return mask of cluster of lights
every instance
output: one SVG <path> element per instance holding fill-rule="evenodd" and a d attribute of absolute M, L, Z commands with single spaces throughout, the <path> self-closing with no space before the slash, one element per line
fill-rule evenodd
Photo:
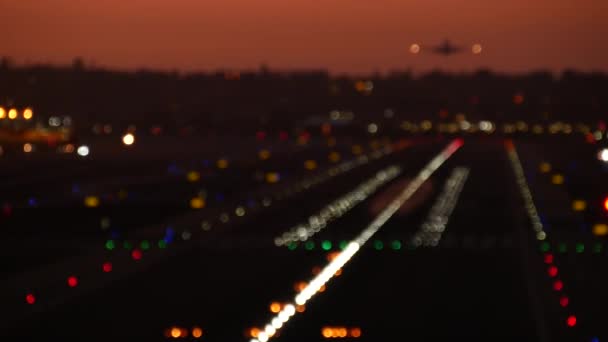
<path fill-rule="evenodd" d="M 191 337 L 197 339 L 203 337 L 203 329 L 197 326 L 193 327 L 191 330 L 189 329 L 177 326 L 173 326 L 165 330 L 164 333 L 165 337 L 169 338 L 178 339 Z"/>
<path fill-rule="evenodd" d="M 250 342 L 267 342 L 296 312 L 295 305 L 304 305 L 316 294 L 343 268 L 369 239 L 384 225 L 436 170 L 456 151 L 462 146 L 463 141 L 458 139 L 453 141 L 438 155 L 429 162 L 392 202 L 354 239 L 349 242 L 344 250 L 336 255 L 294 298 L 294 304 L 288 304 L 271 319 L 270 323 L 265 326 L 264 330 L 259 333 L 257 338 L 252 339 Z"/>
<path fill-rule="evenodd" d="M 383 156 L 393 153 L 393 149 L 389 145 L 382 150 L 378 150 L 373 152 L 368 155 L 362 155 L 350 160 L 343 162 L 338 165 L 332 167 L 323 173 L 314 176 L 300 181 L 292 186 L 275 195 L 274 200 L 284 200 L 295 193 L 299 193 L 305 190 L 308 190 L 329 180 L 345 173 L 365 164 L 369 163 L 370 159 L 377 159 Z M 230 222 L 230 215 L 227 211 L 219 214 L 219 221 L 224 224 Z M 246 213 L 243 206 L 237 206 L 233 212 L 240 217 L 244 216 Z M 266 197 L 261 200 L 262 207 L 268 207 L 272 205 L 273 201 L 270 197 Z M 211 229 L 211 223 L 207 220 L 201 221 L 201 229 L 207 231 Z M 406 147 L 410 144 L 401 144 L 397 149 L 401 149 Z"/>
<path fill-rule="evenodd" d="M 550 123 L 546 125 L 538 124 L 530 124 L 523 121 L 506 122 L 499 125 L 493 121 L 485 120 L 478 121 L 477 123 L 467 121 L 463 114 L 461 113 L 456 115 L 456 119 L 451 122 L 442 122 L 434 124 L 429 120 L 424 120 L 418 123 L 409 121 L 403 121 L 400 126 L 403 131 L 414 133 L 423 132 L 429 132 L 434 126 L 437 133 L 446 133 L 455 134 L 460 132 L 469 133 L 484 132 L 482 133 L 491 134 L 499 131 L 507 135 L 521 133 L 530 133 L 536 135 L 547 133 L 553 135 L 560 134 L 569 135 L 573 133 L 578 133 L 584 135 L 586 140 L 591 143 L 596 143 L 604 138 L 604 133 L 600 130 L 592 131 L 591 126 L 581 123 L 573 124 L 559 121 Z M 608 150 L 604 154 L 608 159 Z M 514 98 L 519 99 L 516 94 Z"/>
<path fill-rule="evenodd" d="M 348 171 L 354 168 L 367 163 L 371 159 L 367 156 L 360 156 L 360 157 L 331 168 L 327 172 L 327 177 L 313 179 L 299 188 L 310 188 L 309 187 Z M 132 245 L 125 241 L 124 245 L 125 249 L 131 250 L 130 254 L 132 259 L 136 261 L 140 260 L 143 256 L 143 251 L 149 249 L 149 243 L 145 240 L 141 245 L 141 250 L 136 248 L 134 250 Z M 183 338 L 188 336 L 188 330 L 176 327 L 172 327 L 168 332 L 168 337 Z M 84 199 L 84 206 L 94 208 L 100 206 L 100 199 L 96 196 L 86 196 Z M 384 153 L 388 154 L 392 153 L 392 149 L 388 147 L 383 151 L 376 151 L 371 154 L 371 158 L 380 158 Z M 67 285 L 70 287 L 77 287 L 79 282 L 77 276 L 71 276 L 67 278 Z M 109 262 L 104 262 L 101 266 L 101 270 L 105 273 L 109 273 L 113 271 L 113 264 Z M 26 293 L 25 300 L 27 304 L 33 305 L 37 299 L 34 293 Z M 130 132 L 123 137 L 123 142 L 127 145 L 134 143 L 134 137 Z M 116 245 L 113 240 L 108 240 L 105 245 L 106 249 L 111 250 L 115 249 Z M 191 331 L 191 336 L 197 338 L 202 335 L 202 330 L 195 328 Z M 240 206 L 235 211 L 236 216 L 243 216 L 245 212 L 244 208 Z M 228 164 L 226 160 L 218 160 L 218 168 L 225 168 Z M 284 316 L 291 312 L 290 306 L 285 306 L 282 311 Z M 166 248 L 166 242 L 162 239 L 159 243 L 159 248 Z M 295 312 L 304 312 L 304 306 L 296 306 Z M 263 206 L 269 206 L 271 202 L 269 199 L 264 199 Z M 83 156 L 89 154 L 83 152 L 82 147 L 79 154 Z M 185 231 L 181 238 L 187 239 L 184 235 Z M 270 328 L 267 333 L 271 333 Z M 274 324 L 277 325 L 277 320 Z"/>
<path fill-rule="evenodd" d="M 412 244 L 416 246 L 431 246 L 436 247 L 440 241 L 451 214 L 456 205 L 461 192 L 467 179 L 469 172 L 468 168 L 459 167 L 454 169 L 446 182 L 442 191 L 430 210 L 426 220 L 412 238 Z"/>
<path fill-rule="evenodd" d="M 519 187 L 524 200 L 524 204 L 532 224 L 532 227 L 535 233 L 537 239 L 541 241 L 545 239 L 547 235 L 543 227 L 539 214 L 533 201 L 532 194 L 525 177 L 524 171 L 519 158 L 515 149 L 515 147 L 511 141 L 506 143 L 508 155 L 514 172 L 516 177 L 516 181 Z"/>
<path fill-rule="evenodd" d="M 328 204 L 316 214 L 310 216 L 307 223 L 302 223 L 292 228 L 274 240 L 276 246 L 282 246 L 292 242 L 305 241 L 320 231 L 327 226 L 327 224 L 339 218 L 377 191 L 380 187 L 397 177 L 402 171 L 400 167 L 396 166 L 391 166 L 378 172 L 370 179 L 360 184 L 353 190 Z"/>
<path fill-rule="evenodd" d="M 510 141 L 506 143 L 507 152 L 513 168 L 520 191 L 524 200 L 527 211 L 538 241 L 546 240 L 547 236 L 533 201 L 532 194 L 529 187 L 519 158 L 513 143 Z M 564 282 L 558 278 L 559 270 L 555 264 L 554 255 L 547 252 L 544 256 L 544 262 L 547 266 L 547 274 L 553 280 L 553 290 L 562 294 L 559 302 L 562 307 L 567 308 L 570 302 L 569 298 L 563 294 L 564 286 Z M 569 328 L 577 325 L 577 319 L 575 315 L 569 315 L 566 319 L 566 324 Z M 543 244 L 540 245 L 542 249 Z"/>
<path fill-rule="evenodd" d="M 349 337 L 353 338 L 357 338 L 361 337 L 362 332 L 360 327 L 352 327 L 350 328 L 342 326 L 326 326 L 321 328 L 321 336 L 325 338 L 345 338 Z"/>
<path fill-rule="evenodd" d="M 15 108 L 5 109 L 4 107 L 0 107 L 0 120 L 7 119 L 11 120 L 15 120 L 19 118 L 19 111 Z M 33 117 L 33 110 L 30 108 L 26 108 L 21 111 L 23 112 L 22 113 L 21 118 L 25 120 L 31 120 Z"/>

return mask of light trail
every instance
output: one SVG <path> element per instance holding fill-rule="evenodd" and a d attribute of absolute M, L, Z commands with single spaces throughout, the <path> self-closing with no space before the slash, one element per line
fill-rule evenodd
<path fill-rule="evenodd" d="M 459 167 L 454 169 L 444 185 L 442 192 L 437 199 L 430 210 L 427 218 L 418 231 L 412 236 L 411 243 L 416 246 L 437 246 L 442 236 L 451 214 L 456 205 L 469 173 L 469 168 Z"/>
<path fill-rule="evenodd" d="M 321 272 L 314 277 L 300 293 L 295 296 L 294 303 L 290 303 L 284 306 L 283 309 L 270 319 L 269 323 L 262 329 L 256 338 L 250 340 L 250 342 L 266 342 L 276 334 L 276 332 L 284 326 L 296 312 L 295 305 L 305 305 L 335 274 L 340 269 L 349 262 L 352 258 L 360 249 L 399 209 L 418 189 L 447 159 L 463 145 L 463 141 L 460 138 L 452 141 L 449 145 L 427 164 L 418 174 L 388 206 L 354 239 L 350 241 L 345 249 L 335 258 L 324 267 Z"/>
<path fill-rule="evenodd" d="M 317 213 L 310 216 L 308 222 L 298 224 L 280 236 L 276 237 L 274 241 L 276 246 L 282 246 L 294 242 L 304 242 L 326 227 L 331 222 L 343 216 L 357 205 L 365 200 L 379 189 L 383 185 L 394 179 L 402 173 L 402 169 L 397 166 L 391 166 L 376 173 L 373 177 L 358 185 L 355 189 L 336 199 L 327 205 Z"/>

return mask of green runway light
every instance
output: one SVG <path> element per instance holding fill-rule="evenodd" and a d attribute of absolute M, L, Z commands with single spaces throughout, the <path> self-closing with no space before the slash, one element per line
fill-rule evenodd
<path fill-rule="evenodd" d="M 105 244 L 105 248 L 109 250 L 113 250 L 115 248 L 115 244 L 113 240 L 107 240 Z"/>
<path fill-rule="evenodd" d="M 601 253 L 602 249 L 602 243 L 598 243 L 600 242 L 596 243 L 595 243 L 593 248 L 593 252 L 596 253 Z"/>
<path fill-rule="evenodd" d="M 322 249 L 326 251 L 327 251 L 331 250 L 332 246 L 332 243 L 330 241 L 326 240 L 324 240 L 321 245 Z"/>
<path fill-rule="evenodd" d="M 308 250 L 313 250 L 315 246 L 315 243 L 312 241 L 307 241 L 305 244 L 305 249 Z"/>
<path fill-rule="evenodd" d="M 133 247 L 131 243 L 127 241 L 124 241 L 123 244 L 123 248 L 127 250 L 131 250 Z"/>
<path fill-rule="evenodd" d="M 140 243 L 140 246 L 143 251 L 144 250 L 148 250 L 150 248 L 150 244 L 149 241 L 145 240 Z"/>
<path fill-rule="evenodd" d="M 584 252 L 585 248 L 584 244 L 581 243 L 577 243 L 575 249 L 576 247 L 576 252 L 579 253 L 580 253 Z"/>
<path fill-rule="evenodd" d="M 560 243 L 558 246 L 558 251 L 561 253 L 566 253 L 567 251 L 567 247 L 566 243 Z"/>
<path fill-rule="evenodd" d="M 543 242 L 542 244 L 541 242 L 540 250 L 543 252 L 548 252 L 550 250 L 550 246 L 549 242 Z"/>
<path fill-rule="evenodd" d="M 298 245 L 296 242 L 290 242 L 290 244 L 289 242 L 287 246 L 288 248 L 288 249 L 292 251 L 296 249 Z"/>
<path fill-rule="evenodd" d="M 391 246 L 393 250 L 400 250 L 402 246 L 401 242 L 398 240 L 394 240 L 391 242 Z"/>
<path fill-rule="evenodd" d="M 342 240 L 342 241 L 339 242 L 339 246 L 340 250 L 344 250 L 347 246 L 348 245 L 347 241 Z"/>
<path fill-rule="evenodd" d="M 375 240 L 373 244 L 375 249 L 377 250 L 381 250 L 385 247 L 384 246 L 383 242 L 379 240 Z"/>
<path fill-rule="evenodd" d="M 165 240 L 162 239 L 158 241 L 158 247 L 161 249 L 165 249 L 167 245 Z"/>

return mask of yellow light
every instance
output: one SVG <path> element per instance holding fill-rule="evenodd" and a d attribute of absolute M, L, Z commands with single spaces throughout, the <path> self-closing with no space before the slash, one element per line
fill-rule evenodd
<path fill-rule="evenodd" d="M 328 159 L 332 162 L 336 163 L 336 162 L 340 161 L 341 158 L 339 153 L 335 152 L 331 152 L 328 157 Z"/>
<path fill-rule="evenodd" d="M 12 120 L 16 119 L 17 117 L 17 110 L 15 108 L 11 108 L 8 112 L 8 118 Z"/>
<path fill-rule="evenodd" d="M 33 112 L 31 108 L 26 108 L 23 112 L 23 118 L 26 120 L 30 120 L 33 116 Z"/>
<path fill-rule="evenodd" d="M 297 305 L 296 307 L 296 311 L 299 313 L 301 313 L 305 311 L 305 306 L 303 305 Z"/>
<path fill-rule="evenodd" d="M 266 172 L 265 178 L 267 183 L 272 183 L 270 184 L 277 183 L 280 179 L 280 177 L 278 173 L 274 172 L 268 172 L 267 174 Z"/>
<path fill-rule="evenodd" d="M 584 211 L 586 208 L 587 203 L 583 200 L 574 200 L 572 204 L 572 209 L 575 211 Z"/>
<path fill-rule="evenodd" d="M 254 327 L 250 329 L 249 332 L 250 337 L 257 338 L 260 332 L 260 329 Z"/>
<path fill-rule="evenodd" d="M 4 119 L 6 116 L 6 110 L 2 107 L 0 107 L 0 119 Z"/>
<path fill-rule="evenodd" d="M 560 185 L 564 183 L 564 179 L 563 175 L 559 174 L 555 174 L 552 176 L 552 180 L 551 180 L 554 185 Z"/>
<path fill-rule="evenodd" d="M 305 169 L 310 170 L 315 170 L 317 168 L 317 164 L 316 161 L 312 160 L 306 160 L 304 163 L 304 165 Z"/>
<path fill-rule="evenodd" d="M 176 327 L 172 327 L 174 328 L 171 328 L 170 333 L 171 337 L 175 338 L 179 338 L 181 335 L 181 329 Z"/>
<path fill-rule="evenodd" d="M 203 334 L 203 330 L 201 328 L 197 327 L 193 327 L 192 332 L 192 337 L 196 338 L 200 338 Z"/>
<path fill-rule="evenodd" d="M 86 207 L 93 208 L 98 207 L 100 203 L 99 198 L 95 196 L 86 196 L 84 200 L 84 204 Z"/>
<path fill-rule="evenodd" d="M 128 146 L 132 145 L 135 141 L 135 136 L 129 132 L 122 137 L 122 140 L 123 144 Z"/>
<path fill-rule="evenodd" d="M 281 304 L 277 302 L 272 302 L 274 303 L 271 303 L 269 308 L 272 313 L 278 313 L 281 309 Z"/>
<path fill-rule="evenodd" d="M 195 182 L 200 180 L 200 173 L 196 171 L 191 171 L 187 173 L 187 180 L 190 182 Z"/>
<path fill-rule="evenodd" d="M 332 328 L 328 327 L 323 327 L 322 330 L 322 336 L 326 338 L 329 338 L 333 336 L 333 333 Z"/>
<path fill-rule="evenodd" d="M 608 225 L 606 224 L 595 224 L 592 229 L 593 234 L 597 236 L 604 236 L 608 235 Z"/>
<path fill-rule="evenodd" d="M 258 152 L 258 156 L 260 160 L 266 160 L 270 158 L 271 154 L 268 150 L 264 149 Z"/>
<path fill-rule="evenodd" d="M 319 288 L 318 292 L 321 293 L 325 291 L 326 290 L 326 286 L 324 285 L 323 285 Z"/>
<path fill-rule="evenodd" d="M 338 337 L 343 338 L 347 336 L 347 329 L 343 327 L 342 327 L 338 329 Z"/>
<path fill-rule="evenodd" d="M 33 148 L 33 146 L 29 143 L 25 143 L 23 146 L 23 150 L 25 153 L 29 153 L 32 152 Z"/>
<path fill-rule="evenodd" d="M 550 164 L 546 162 L 541 162 L 539 166 L 539 171 L 542 173 L 547 173 L 551 171 L 551 166 Z"/>
<path fill-rule="evenodd" d="M 206 204 L 204 199 L 201 197 L 195 197 L 190 200 L 190 207 L 194 209 L 199 209 L 204 208 Z"/>
<path fill-rule="evenodd" d="M 228 168 L 229 163 L 228 162 L 226 159 L 219 159 L 216 164 L 219 169 L 224 169 Z"/>

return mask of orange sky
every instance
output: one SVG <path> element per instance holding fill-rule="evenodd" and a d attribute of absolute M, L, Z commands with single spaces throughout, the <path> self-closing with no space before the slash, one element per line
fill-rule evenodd
<path fill-rule="evenodd" d="M 263 62 L 276 69 L 300 68 L 326 68 L 333 72 L 363 73 L 409 68 L 420 71 L 436 67 L 457 71 L 485 67 L 501 71 L 524 71 L 541 68 L 557 71 L 567 67 L 589 70 L 608 70 L 608 0 L 297 0 L 0 0 L 0 55 L 12 56 L 17 62 L 49 62 L 67 64 L 77 55 L 98 65 L 121 68 L 147 67 L 165 69 L 194 70 L 211 70 L 219 68 L 256 68 Z M 435 44 L 448 37 L 456 44 L 483 43 L 484 49 L 482 55 L 465 54 L 448 58 L 428 54 L 412 55 L 406 52 L 410 43 Z"/>

